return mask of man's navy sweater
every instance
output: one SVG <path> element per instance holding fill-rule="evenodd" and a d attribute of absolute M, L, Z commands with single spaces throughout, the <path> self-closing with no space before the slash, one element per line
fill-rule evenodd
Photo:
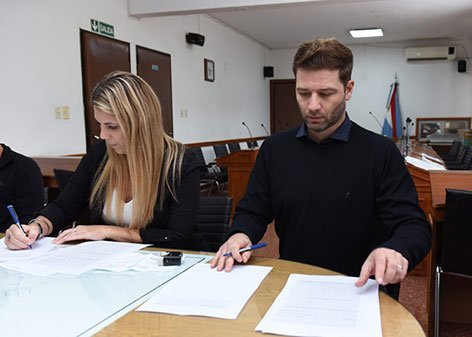
<path fill-rule="evenodd" d="M 402 254 L 409 262 L 410 270 L 419 263 L 430 249 L 431 241 L 431 229 L 418 203 L 416 189 L 399 151 L 392 141 L 365 129 L 350 121 L 351 125 L 345 141 L 332 138 L 317 144 L 305 136 L 297 136 L 298 129 L 279 133 L 267 139 L 262 145 L 247 187 L 245 195 L 238 205 L 229 236 L 237 232 L 245 232 L 254 244 L 261 239 L 269 223 L 274 219 L 276 232 L 280 240 L 280 258 L 315 265 L 353 276 L 358 276 L 362 265 L 372 250 L 378 247 L 390 248 Z"/>

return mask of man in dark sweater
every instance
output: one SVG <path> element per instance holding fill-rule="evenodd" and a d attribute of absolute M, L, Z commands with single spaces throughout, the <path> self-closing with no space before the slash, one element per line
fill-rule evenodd
<path fill-rule="evenodd" d="M 425 257 L 431 246 L 431 230 L 419 205 L 415 187 L 398 149 L 391 140 L 362 128 L 350 120 L 346 112 L 346 102 L 351 98 L 354 83 L 351 77 L 353 58 L 350 49 L 333 39 L 318 39 L 302 44 L 295 55 L 293 69 L 296 79 L 296 96 L 304 121 L 300 128 L 276 134 L 266 140 L 261 148 L 244 196 L 237 207 L 227 243 L 223 244 L 211 262 L 211 266 L 221 270 L 230 271 L 235 261 L 246 263 L 252 252 L 238 253 L 239 249 L 252 245 L 261 239 L 269 223 L 274 219 L 276 232 L 280 240 L 280 258 L 316 265 L 352 276 L 359 276 L 356 286 L 363 286 L 371 275 L 381 285 L 396 284 Z M 231 257 L 222 255 L 231 251 Z"/>
<path fill-rule="evenodd" d="M 11 150 L 8 146 L 0 143 L 0 232 L 5 232 L 13 222 L 7 208 L 8 205 L 13 205 L 19 217 L 21 223 L 26 223 L 33 218 L 33 213 L 38 209 L 44 206 L 45 198 L 42 175 L 38 166 L 34 160 Z"/>

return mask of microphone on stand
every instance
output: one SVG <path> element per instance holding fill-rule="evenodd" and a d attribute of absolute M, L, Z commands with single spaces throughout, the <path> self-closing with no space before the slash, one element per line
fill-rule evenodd
<path fill-rule="evenodd" d="M 383 130 L 383 126 L 372 112 L 369 111 L 369 114 L 373 117 L 376 122 L 380 127 L 380 131 L 382 132 Z M 386 137 L 387 135 L 382 133 L 382 135 Z"/>
<path fill-rule="evenodd" d="M 405 130 L 405 144 L 403 153 L 405 157 L 408 156 L 409 152 L 411 148 L 410 132 L 410 128 L 413 124 L 411 118 L 407 117 L 406 120 L 406 126 L 402 128 Z"/>
<path fill-rule="evenodd" d="M 243 120 L 242 125 L 244 125 L 245 126 L 249 134 L 251 139 L 249 143 L 248 141 L 249 148 L 252 149 L 255 147 L 252 134 L 249 128 Z"/>
<path fill-rule="evenodd" d="M 264 130 L 267 136 L 269 136 L 269 132 L 268 131 L 264 125 L 265 124 L 261 124 L 261 126 Z"/>
<path fill-rule="evenodd" d="M 369 113 L 374 119 L 379 126 L 380 126 L 380 127 L 382 131 L 383 127 L 382 125 L 373 113 L 369 111 Z"/>

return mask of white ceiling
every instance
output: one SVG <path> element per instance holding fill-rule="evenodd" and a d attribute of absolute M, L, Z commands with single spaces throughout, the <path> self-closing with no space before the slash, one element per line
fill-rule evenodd
<path fill-rule="evenodd" d="M 282 1 L 250 0 L 169 0 L 128 0 L 129 14 L 140 17 L 148 17 L 168 15 L 180 15 L 200 13 L 208 15 L 260 43 L 270 49 L 296 49 L 301 42 L 316 37 L 334 37 L 347 44 L 363 44 L 378 45 L 385 44 L 402 46 L 436 44 L 442 41 L 450 41 L 466 39 L 472 42 L 472 0 L 332 0 L 302 1 L 288 0 Z M 381 26 L 385 35 L 379 38 L 353 39 L 348 32 L 351 28 L 372 28 Z"/>

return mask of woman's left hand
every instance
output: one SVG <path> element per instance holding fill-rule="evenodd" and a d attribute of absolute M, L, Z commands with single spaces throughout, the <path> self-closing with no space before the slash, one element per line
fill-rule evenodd
<path fill-rule="evenodd" d="M 79 225 L 79 226 L 65 230 L 56 237 L 51 243 L 60 244 L 71 241 L 84 240 L 92 240 L 94 241 L 107 239 L 107 230 L 111 227 L 106 225 Z"/>

